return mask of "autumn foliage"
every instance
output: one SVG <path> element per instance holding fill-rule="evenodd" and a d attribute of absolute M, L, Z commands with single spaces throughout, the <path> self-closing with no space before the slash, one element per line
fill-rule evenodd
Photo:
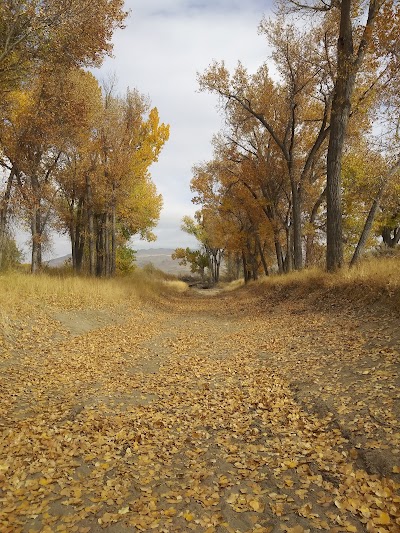
<path fill-rule="evenodd" d="M 395 246 L 400 236 L 398 229 L 398 186 L 400 159 L 398 131 L 398 30 L 398 6 L 392 2 L 297 2 L 293 1 L 279 3 L 279 14 L 273 19 L 262 19 L 259 29 L 271 48 L 271 57 L 252 75 L 241 62 L 233 72 L 229 72 L 223 61 L 213 63 L 199 77 L 200 90 L 218 95 L 226 126 L 214 140 L 214 159 L 193 168 L 192 189 L 201 212 L 213 212 L 229 237 L 220 241 L 226 252 L 241 259 L 245 277 L 257 277 L 259 272 L 267 273 L 271 267 L 282 273 L 321 263 L 325 254 L 327 269 L 332 271 L 344 265 L 344 259 L 355 264 L 366 248 L 377 244 L 379 236 L 388 246 Z M 309 21 L 307 28 L 300 15 Z"/>
<path fill-rule="evenodd" d="M 72 264 L 75 271 L 85 270 L 93 275 L 112 276 L 116 270 L 118 248 L 123 247 L 132 235 L 140 234 L 142 238 L 153 239 L 152 229 L 158 220 L 162 202 L 151 180 L 149 166 L 156 161 L 169 135 L 169 127 L 160 122 L 157 109 L 137 90 L 128 90 L 124 96 L 116 94 L 114 81 L 110 80 L 101 87 L 93 75 L 81 67 L 100 64 L 103 57 L 111 52 L 111 39 L 114 28 L 122 27 L 125 16 L 121 0 L 75 1 L 69 2 L 7 2 L 0 8 L 0 24 L 5 27 L 4 40 L 0 42 L 0 90 L 5 91 L 1 107 L 0 150 L 4 184 L 0 199 L 0 263 L 8 238 L 8 226 L 12 217 L 21 219 L 31 234 L 31 263 L 33 273 L 42 267 L 42 251 L 47 245 L 51 231 L 66 233 L 71 240 Z"/>

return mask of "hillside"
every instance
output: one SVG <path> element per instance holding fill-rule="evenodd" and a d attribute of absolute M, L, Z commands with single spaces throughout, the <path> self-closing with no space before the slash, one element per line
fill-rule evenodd
<path fill-rule="evenodd" d="M 190 268 L 186 267 L 180 266 L 177 261 L 172 260 L 171 256 L 175 249 L 161 248 L 158 249 L 137 250 L 136 255 L 136 262 L 139 267 L 142 267 L 150 263 L 164 272 L 178 276 L 190 275 Z"/>
<path fill-rule="evenodd" d="M 162 270 L 163 272 L 177 276 L 185 276 L 190 275 L 190 268 L 188 267 L 180 266 L 177 261 L 172 260 L 171 256 L 175 249 L 163 248 L 158 248 L 156 249 L 151 249 L 137 250 L 136 255 L 136 262 L 137 266 L 142 267 L 150 263 L 156 268 Z M 66 261 L 70 260 L 71 254 L 52 259 L 47 262 L 48 266 L 52 268 L 56 267 L 60 267 L 64 265 Z"/>

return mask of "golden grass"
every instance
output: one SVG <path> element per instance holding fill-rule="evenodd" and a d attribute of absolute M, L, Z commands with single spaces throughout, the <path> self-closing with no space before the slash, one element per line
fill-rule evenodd
<path fill-rule="evenodd" d="M 322 285 L 328 287 L 354 282 L 355 283 L 363 282 L 379 287 L 391 285 L 394 287 L 400 287 L 400 258 L 376 258 L 363 261 L 357 266 L 351 269 L 345 268 L 333 274 L 328 274 L 324 270 L 317 268 L 311 268 L 298 272 L 294 272 L 284 275 L 275 275 L 261 279 L 260 283 L 275 286 L 282 286 L 296 284 L 306 285 L 313 284 Z"/>
<path fill-rule="evenodd" d="M 242 278 L 240 279 L 225 283 L 220 283 L 217 288 L 222 288 L 224 292 L 230 292 L 235 290 L 243 286 L 244 286 L 244 279 Z"/>
<path fill-rule="evenodd" d="M 76 276 L 62 271 L 33 275 L 23 271 L 0 273 L 0 348 L 2 336 L 10 331 L 11 326 L 19 321 L 22 317 L 40 321 L 40 316 L 56 310 L 94 310 L 115 309 L 116 314 L 141 305 L 147 302 L 157 302 L 164 295 L 182 293 L 189 287 L 183 282 L 176 280 L 166 280 L 157 273 L 146 273 L 138 268 L 133 274 L 112 279 L 102 279 Z"/>
<path fill-rule="evenodd" d="M 186 284 L 180 281 L 170 281 L 153 274 L 149 275 L 139 269 L 131 275 L 119 278 L 107 279 L 74 276 L 68 273 L 31 275 L 23 272 L 6 272 L 0 274 L 0 293 L 1 309 L 3 313 L 19 307 L 24 304 L 45 306 L 53 308 L 74 309 L 88 308 L 97 309 L 146 300 L 152 300 L 169 291 L 178 292 L 184 292 L 188 288 Z"/>
<path fill-rule="evenodd" d="M 125 296 L 122 285 L 112 280 L 93 279 L 70 276 L 49 276 L 45 274 L 33 275 L 22 273 L 12 272 L 0 275 L 0 292 L 3 308 L 9 308 L 24 302 L 37 303 L 53 307 L 80 308 L 85 306 L 98 307 L 103 305 L 119 303 Z"/>
<path fill-rule="evenodd" d="M 365 260 L 352 269 L 345 268 L 332 274 L 327 273 L 321 269 L 314 268 L 292 273 L 285 275 L 276 275 L 263 278 L 254 285 L 265 289 L 274 289 L 280 294 L 292 294 L 297 297 L 303 297 L 316 292 L 321 293 L 335 293 L 340 297 L 363 301 L 374 301 L 382 297 L 389 298 L 394 307 L 400 308 L 400 257 L 376 258 Z"/>
<path fill-rule="evenodd" d="M 138 269 L 134 273 L 126 277 L 111 279 L 102 279 L 72 276 L 68 274 L 51 275 L 43 274 L 34 276 L 23 272 L 9 272 L 0 274 L 0 321 L 4 322 L 7 316 L 15 316 L 25 310 L 27 306 L 69 309 L 103 309 L 125 304 L 133 304 L 145 301 L 153 301 L 169 293 L 185 293 L 188 289 L 187 283 L 177 280 L 166 279 L 154 272 L 150 274 Z M 276 275 L 264 278 L 249 285 L 255 290 L 274 290 L 277 297 L 291 295 L 302 297 L 312 293 L 335 293 L 339 296 L 365 299 L 383 296 L 390 298 L 400 309 L 400 258 L 367 259 L 354 269 L 346 269 L 330 275 L 319 269 L 310 269 L 281 276 Z M 239 280 L 223 285 L 222 289 L 229 292 L 243 286 L 243 280 Z"/>
<path fill-rule="evenodd" d="M 167 280 L 165 281 L 164 282 L 164 286 L 168 289 L 172 290 L 174 292 L 182 293 L 188 291 L 189 287 L 186 283 L 180 280 Z"/>

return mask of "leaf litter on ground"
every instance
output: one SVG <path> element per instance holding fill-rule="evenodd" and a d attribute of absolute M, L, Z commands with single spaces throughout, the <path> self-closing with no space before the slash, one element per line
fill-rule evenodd
<path fill-rule="evenodd" d="M 0 530 L 6 533 L 115 531 L 200 532 L 288 532 L 341 531 L 379 533 L 400 531 L 400 441 L 398 387 L 399 338 L 390 327 L 382 337 L 382 317 L 353 307 L 318 305 L 290 299 L 278 305 L 263 295 L 243 291 L 206 298 L 191 294 L 166 300 L 162 306 L 133 302 L 117 323 L 97 324 L 97 328 L 75 335 L 55 317 L 54 311 L 37 306 L 29 315 L 30 302 L 22 302 L 2 340 L 0 426 Z M 22 317 L 36 316 L 35 322 Z"/>

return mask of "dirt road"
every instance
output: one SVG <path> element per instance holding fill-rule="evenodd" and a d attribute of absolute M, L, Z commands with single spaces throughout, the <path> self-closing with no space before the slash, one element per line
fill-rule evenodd
<path fill-rule="evenodd" d="M 133 304 L 129 308 L 109 310 L 44 310 L 33 325 L 12 325 L 1 362 L 0 451 L 0 532 L 31 532 L 221 532 L 388 532 L 400 532 L 400 503 L 399 350 L 398 317 L 385 310 L 348 308 L 333 299 L 315 300 L 277 299 L 247 291 L 205 296 L 192 293 L 148 304 Z"/>

